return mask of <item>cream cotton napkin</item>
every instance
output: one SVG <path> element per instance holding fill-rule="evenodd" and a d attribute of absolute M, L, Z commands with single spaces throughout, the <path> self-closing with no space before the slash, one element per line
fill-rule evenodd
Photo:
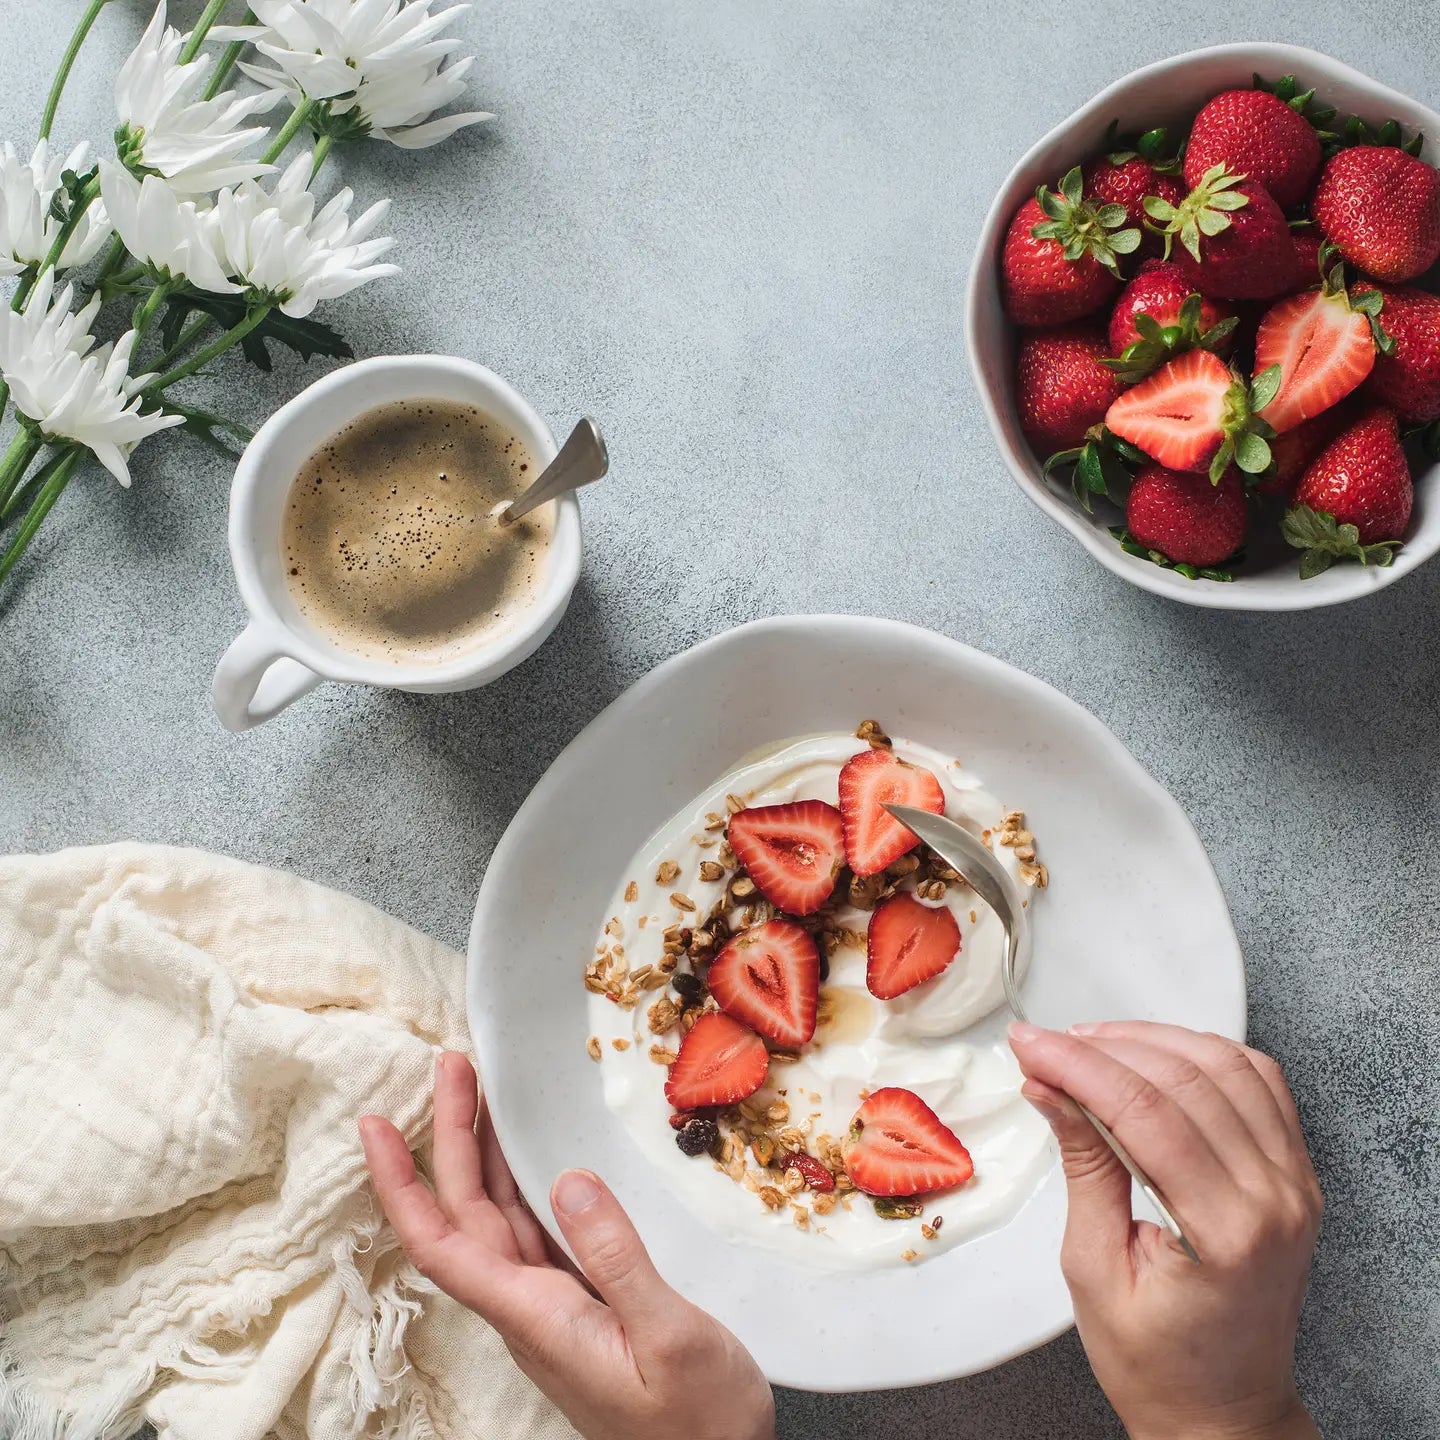
<path fill-rule="evenodd" d="M 293 877 L 188 849 L 119 845 L 0 859 L 0 1434 L 7 1440 L 118 1440 L 148 1421 L 167 1440 L 322 1440 L 360 1435 L 424 1440 L 562 1440 L 575 1432 L 517 1370 L 494 1331 L 424 1281 L 404 1259 L 369 1190 L 355 1120 L 365 1111 L 388 1115 L 416 1145 L 427 1139 L 435 1047 L 467 1048 L 461 958 L 367 905 Z"/>

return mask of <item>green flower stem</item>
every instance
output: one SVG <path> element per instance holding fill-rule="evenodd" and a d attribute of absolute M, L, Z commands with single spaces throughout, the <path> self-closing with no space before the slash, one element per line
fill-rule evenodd
<path fill-rule="evenodd" d="M 88 34 L 108 0 L 91 0 L 76 28 L 65 51 L 45 103 L 38 136 L 43 139 L 49 138 L 61 97 L 77 56 Z"/>
<path fill-rule="evenodd" d="M 211 317 L 205 314 L 199 314 L 191 319 L 182 331 L 174 345 L 160 354 L 152 363 L 157 370 L 162 370 L 188 351 L 198 336 L 211 322 Z"/>
<path fill-rule="evenodd" d="M 72 447 L 66 446 L 50 457 L 43 466 L 18 485 L 0 510 L 0 527 L 6 525 L 12 517 L 28 504 L 38 490 L 46 483 Z"/>
<path fill-rule="evenodd" d="M 229 43 L 222 52 L 214 72 L 202 93 L 202 99 L 213 99 L 220 91 L 248 41 L 238 40 Z M 253 9 L 247 8 L 241 22 L 244 26 L 254 23 L 256 19 Z"/>
<path fill-rule="evenodd" d="M 178 60 L 179 64 L 185 64 L 192 60 L 198 52 L 208 32 L 221 15 L 230 0 L 210 0 L 206 6 L 179 55 Z"/>
<path fill-rule="evenodd" d="M 333 138 L 327 134 L 323 134 L 317 137 L 314 152 L 311 175 L 311 184 L 316 179 L 332 146 Z"/>
<path fill-rule="evenodd" d="M 50 472 L 29 507 L 12 543 L 0 559 L 0 582 L 4 579 L 20 558 L 44 519 L 63 491 L 84 451 L 81 447 L 74 446 L 66 449 L 45 468 Z"/>
<path fill-rule="evenodd" d="M 248 312 L 244 320 L 224 333 L 187 361 L 162 375 L 145 387 L 141 394 L 147 397 L 157 396 L 170 386 L 192 374 L 237 344 L 262 323 L 272 308 L 268 305 L 260 305 Z"/>
<path fill-rule="evenodd" d="M 162 282 L 153 288 L 135 315 L 132 323 L 135 330 L 137 343 L 149 327 L 160 307 L 169 297 L 171 286 Z"/>
<path fill-rule="evenodd" d="M 16 433 L 0 461 L 0 512 L 4 509 L 33 459 L 41 447 L 41 440 L 31 428 L 22 426 Z"/>
<path fill-rule="evenodd" d="M 23 309 L 39 274 L 57 265 L 66 247 L 82 220 L 86 211 L 101 192 L 98 176 L 91 179 L 82 189 L 69 217 L 58 233 L 48 252 L 35 272 L 28 272 L 21 280 L 12 301 L 11 309 L 17 312 Z"/>
<path fill-rule="evenodd" d="M 118 233 L 112 237 L 112 241 L 95 279 L 95 288 L 98 289 L 123 263 L 128 252 L 125 244 Z"/>
<path fill-rule="evenodd" d="M 306 122 L 314 108 L 315 102 L 306 96 L 297 106 L 262 156 L 263 163 L 273 163 L 283 152 L 291 140 Z"/>

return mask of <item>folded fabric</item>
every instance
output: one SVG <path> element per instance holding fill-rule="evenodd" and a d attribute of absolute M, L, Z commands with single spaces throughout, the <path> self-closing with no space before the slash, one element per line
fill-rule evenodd
<path fill-rule="evenodd" d="M 187 849 L 118 845 L 0 859 L 0 1435 L 10 1440 L 119 1440 L 147 1423 L 172 1440 L 319 1440 L 355 1436 L 560 1440 L 575 1433 L 515 1367 L 497 1334 L 428 1284 L 405 1260 L 370 1191 L 355 1124 L 361 1113 L 385 1114 L 419 1147 L 428 1137 L 433 1056 L 438 1046 L 468 1049 L 461 957 L 364 904 L 293 877 Z"/>

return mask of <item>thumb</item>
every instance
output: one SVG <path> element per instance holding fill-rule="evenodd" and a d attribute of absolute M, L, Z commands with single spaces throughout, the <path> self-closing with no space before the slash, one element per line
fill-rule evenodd
<path fill-rule="evenodd" d="M 1131 1178 L 1122 1164 L 1072 1099 L 1045 1083 L 1028 1078 L 1022 1087 L 1022 1095 L 1048 1123 L 1058 1142 L 1067 1191 L 1068 1209 L 1062 1259 L 1068 1276 L 1079 1269 L 1093 1270 L 1096 1265 L 1107 1265 L 1127 1251 L 1132 1227 Z"/>
<path fill-rule="evenodd" d="M 587 1170 L 566 1170 L 558 1176 L 551 1190 L 551 1203 L 556 1219 L 584 1274 L 628 1332 L 658 1325 L 677 1305 L 680 1299 L 659 1275 L 629 1217 L 600 1177 Z"/>

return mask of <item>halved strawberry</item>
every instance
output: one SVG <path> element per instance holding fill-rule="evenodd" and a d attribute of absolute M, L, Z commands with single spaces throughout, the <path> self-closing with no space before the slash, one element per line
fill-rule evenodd
<path fill-rule="evenodd" d="M 911 1196 L 962 1185 L 974 1174 L 973 1162 L 963 1143 L 915 1093 L 899 1087 L 885 1087 L 869 1095 L 853 1118 L 844 1150 L 845 1168 L 852 1182 L 865 1193 L 876 1196 Z"/>
<path fill-rule="evenodd" d="M 1258 327 L 1254 368 L 1258 373 L 1275 364 L 1280 367 L 1279 390 L 1264 410 L 1263 419 L 1281 434 L 1334 406 L 1364 381 L 1375 366 L 1377 338 L 1374 317 L 1380 313 L 1382 297 L 1373 291 L 1358 295 L 1353 305 L 1336 270 L 1319 289 L 1307 290 L 1280 301 L 1270 308 Z"/>
<path fill-rule="evenodd" d="M 777 908 L 801 917 L 820 909 L 832 893 L 844 862 L 842 820 L 838 809 L 817 799 L 741 810 L 730 819 L 727 838 L 741 865 L 766 899 Z"/>
<path fill-rule="evenodd" d="M 678 1110 L 690 1110 L 711 1106 L 732 1104 L 749 1096 L 761 1087 L 768 1072 L 769 1054 L 761 1037 L 728 1015 L 715 1011 L 702 1016 L 684 1037 L 676 1061 L 671 1065 L 665 1087 L 666 1099 Z"/>
<path fill-rule="evenodd" d="M 869 749 L 849 759 L 839 775 L 839 796 L 846 855 L 852 872 L 862 878 L 879 872 L 918 845 L 918 839 L 883 808 L 886 803 L 901 804 L 943 815 L 945 797 L 939 780 L 930 771 L 902 760 L 886 749 Z"/>
<path fill-rule="evenodd" d="M 950 909 L 925 905 L 910 894 L 901 891 L 879 905 L 872 914 L 867 931 L 867 987 L 877 998 L 889 1000 L 942 973 L 961 951 L 961 934 Z"/>
<path fill-rule="evenodd" d="M 711 994 L 724 1011 L 779 1045 L 792 1048 L 811 1041 L 816 1027 L 820 968 L 817 944 L 808 932 L 792 921 L 780 917 L 730 939 L 711 963 L 706 979 Z"/>
<path fill-rule="evenodd" d="M 1254 414 L 1273 395 L 1279 372 L 1266 372 L 1250 387 L 1214 354 L 1198 349 L 1184 353 L 1120 396 L 1107 411 L 1105 426 L 1171 471 L 1208 472 L 1213 483 L 1218 483 L 1233 462 L 1248 473 L 1261 473 L 1270 463 L 1270 451 L 1264 439 L 1270 428 Z"/>

